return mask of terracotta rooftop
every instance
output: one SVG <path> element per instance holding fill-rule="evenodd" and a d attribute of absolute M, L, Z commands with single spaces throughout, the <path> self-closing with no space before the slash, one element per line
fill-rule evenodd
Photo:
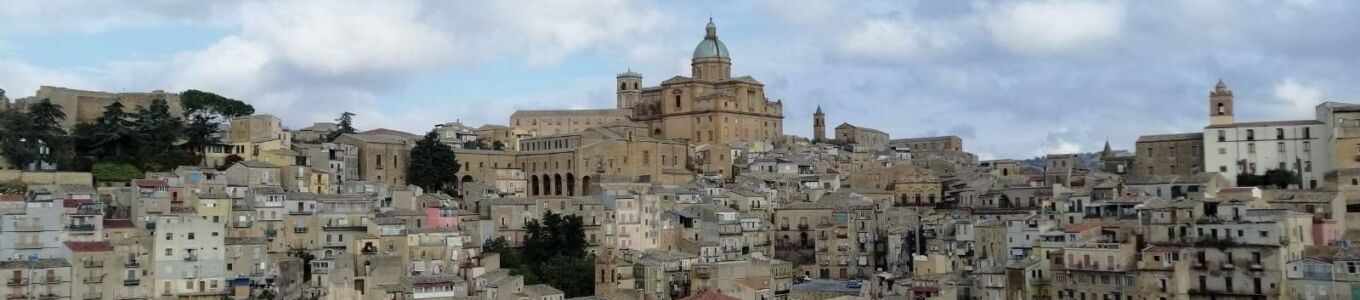
<path fill-rule="evenodd" d="M 111 243 L 107 241 L 67 241 L 63 243 L 74 252 L 105 252 L 112 251 L 113 247 Z"/>
<path fill-rule="evenodd" d="M 748 277 L 735 280 L 738 284 L 757 290 L 761 290 L 768 289 L 768 284 L 766 280 L 762 278 L 757 278 Z"/>
<path fill-rule="evenodd" d="M 25 201 L 25 197 L 23 195 L 13 194 L 8 194 L 6 195 L 0 195 L 0 201 L 7 202 L 21 202 Z"/>

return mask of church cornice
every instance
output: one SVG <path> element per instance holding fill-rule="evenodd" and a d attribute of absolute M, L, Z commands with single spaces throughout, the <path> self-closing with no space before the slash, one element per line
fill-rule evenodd
<path fill-rule="evenodd" d="M 634 121 L 650 121 L 657 120 L 669 117 L 684 116 L 705 114 L 712 113 L 722 113 L 740 115 L 778 119 L 783 119 L 783 115 L 771 114 L 766 114 L 751 112 L 734 111 L 724 110 L 715 110 L 711 109 L 707 110 L 691 111 L 678 113 L 662 114 L 638 118 L 638 117 L 631 118 Z"/>

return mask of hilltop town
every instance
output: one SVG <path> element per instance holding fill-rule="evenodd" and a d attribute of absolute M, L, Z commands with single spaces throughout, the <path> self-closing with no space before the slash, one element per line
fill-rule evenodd
<path fill-rule="evenodd" d="M 383 128 L 360 128 L 363 112 L 296 129 L 244 102 L 201 91 L 113 93 L 44 86 L 34 96 L 11 100 L 0 95 L 0 280 L 7 283 L 6 299 L 477 299 L 489 300 L 638 299 L 1351 299 L 1360 284 L 1360 223 L 1347 218 L 1360 208 L 1360 104 L 1325 102 L 1298 120 L 1243 121 L 1234 118 L 1235 96 L 1225 81 L 1205 83 L 1204 112 L 1202 132 L 1143 134 L 1127 149 L 1113 149 L 1107 141 L 1094 163 L 1076 153 L 1048 153 L 1036 165 L 1017 159 L 979 160 L 958 136 L 894 137 L 882 130 L 844 123 L 828 128 L 826 112 L 812 100 L 782 100 L 755 77 L 731 75 L 733 60 L 711 20 L 693 53 L 691 74 L 645 84 L 643 74 L 627 71 L 616 75 L 616 106 L 602 109 L 518 110 L 499 124 L 443 123 L 416 134 Z M 810 138 L 785 134 L 785 105 L 815 107 Z"/>

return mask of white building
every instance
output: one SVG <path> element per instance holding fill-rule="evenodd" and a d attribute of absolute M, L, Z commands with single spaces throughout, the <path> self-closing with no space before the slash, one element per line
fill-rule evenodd
<path fill-rule="evenodd" d="M 152 251 L 155 270 L 154 290 L 156 295 L 203 296 L 223 294 L 227 293 L 225 278 L 225 234 L 223 226 L 192 215 L 176 215 L 164 214 L 157 219 L 157 228 Z"/>
<path fill-rule="evenodd" d="M 1237 174 L 1242 173 L 1261 175 L 1272 169 L 1285 169 L 1300 175 L 1301 188 L 1317 188 L 1323 185 L 1323 175 L 1335 165 L 1329 152 L 1331 139 L 1325 123 L 1312 119 L 1256 122 L 1234 122 L 1233 117 L 1233 106 L 1232 91 L 1220 81 L 1210 95 L 1210 108 L 1211 124 L 1204 129 L 1204 154 L 1206 171 L 1220 173 L 1227 181 L 1229 186 L 1235 186 Z"/>

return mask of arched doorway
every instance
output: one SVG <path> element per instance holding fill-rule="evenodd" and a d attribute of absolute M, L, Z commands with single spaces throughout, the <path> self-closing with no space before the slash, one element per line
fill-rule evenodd
<path fill-rule="evenodd" d="M 570 196 L 576 196 L 576 185 L 575 187 L 576 181 L 574 175 L 571 173 L 567 173 L 566 178 L 566 182 L 567 194 Z"/>
<path fill-rule="evenodd" d="M 461 183 L 467 183 L 472 182 L 474 181 L 473 177 L 469 175 L 462 176 Z"/>
<path fill-rule="evenodd" d="M 591 176 L 583 176 L 582 179 L 582 195 L 590 195 Z"/>
<path fill-rule="evenodd" d="M 530 195 L 533 196 L 539 195 L 539 177 L 536 175 L 534 175 L 530 177 Z"/>
<path fill-rule="evenodd" d="M 554 180 L 553 179 L 554 184 L 554 195 L 562 195 L 563 193 L 563 179 L 561 175 L 562 174 L 553 174 Z"/>

